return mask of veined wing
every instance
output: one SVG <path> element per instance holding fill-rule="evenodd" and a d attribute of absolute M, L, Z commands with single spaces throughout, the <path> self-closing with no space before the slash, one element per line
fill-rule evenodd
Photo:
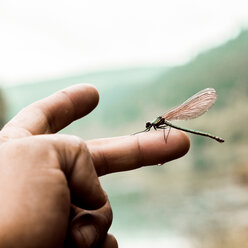
<path fill-rule="evenodd" d="M 211 88 L 207 88 L 205 89 L 200 91 L 185 101 L 185 102 L 178 106 L 173 108 L 164 114 L 165 115 L 161 116 L 167 120 L 184 120 L 196 118 L 206 112 L 215 102 L 217 98 L 217 95 L 215 89 Z"/>

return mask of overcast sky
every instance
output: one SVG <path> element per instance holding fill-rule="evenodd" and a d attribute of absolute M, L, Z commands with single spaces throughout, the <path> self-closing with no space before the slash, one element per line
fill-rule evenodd
<path fill-rule="evenodd" d="M 22 82 L 62 76 L 94 70 L 100 70 L 119 67 L 143 65 L 162 65 L 169 66 L 183 63 L 199 52 L 208 48 L 219 44 L 230 38 L 235 37 L 242 28 L 248 27 L 248 0 L 208 0 L 204 1 L 194 0 L 122 0 L 44 0 L 40 1 L 28 0 L 0 0 L 0 83 L 10 84 Z"/>

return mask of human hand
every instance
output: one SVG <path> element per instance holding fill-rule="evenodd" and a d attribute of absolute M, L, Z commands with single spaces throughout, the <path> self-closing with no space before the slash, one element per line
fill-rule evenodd
<path fill-rule="evenodd" d="M 189 141 L 186 135 L 181 132 L 174 130 L 170 132 L 170 137 L 165 145 L 163 133 L 158 131 L 129 136 L 95 140 L 83 142 L 80 138 L 74 136 L 55 134 L 73 121 L 84 116 L 94 109 L 98 102 L 98 94 L 95 88 L 88 85 L 76 85 L 59 92 L 49 97 L 28 106 L 15 116 L 0 132 L 0 196 L 2 204 L 0 211 L 0 247 L 92 247 L 113 248 L 118 246 L 114 237 L 107 233 L 112 221 L 112 211 L 106 195 L 100 185 L 98 177 L 109 173 L 135 169 L 142 166 L 163 163 L 181 156 L 185 154 L 189 147 Z"/>

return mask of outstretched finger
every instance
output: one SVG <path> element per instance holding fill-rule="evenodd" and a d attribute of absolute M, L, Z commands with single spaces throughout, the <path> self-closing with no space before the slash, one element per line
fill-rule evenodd
<path fill-rule="evenodd" d="M 85 84 L 79 84 L 67 88 L 63 90 L 59 91 L 52 95 L 46 98 L 36 102 L 28 106 L 22 110 L 12 119 L 5 125 L 1 132 L 2 136 L 9 137 L 13 138 L 39 134 L 44 134 L 55 133 L 62 129 L 68 125 L 72 122 L 86 115 L 94 109 L 98 103 L 99 97 L 97 90 L 93 86 Z"/>
<path fill-rule="evenodd" d="M 144 166 L 164 163 L 182 156 L 189 150 L 190 144 L 188 136 L 184 133 L 175 129 L 171 130 L 167 140 L 165 143 L 163 131 L 154 131 L 127 136 L 118 137 L 103 139 L 93 140 L 86 142 L 91 154 L 92 159 L 96 170 L 99 176 L 114 172 L 132 170 Z"/>

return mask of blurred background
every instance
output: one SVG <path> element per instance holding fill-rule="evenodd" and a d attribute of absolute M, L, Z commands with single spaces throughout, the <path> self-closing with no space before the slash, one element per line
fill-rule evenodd
<path fill-rule="evenodd" d="M 207 87 L 214 87 L 218 94 L 218 100 L 213 108 L 205 115 L 192 121 L 180 122 L 182 126 L 210 132 L 224 138 L 227 142 L 220 144 L 207 138 L 190 135 L 191 149 L 187 155 L 180 159 L 161 166 L 142 168 L 135 171 L 109 175 L 100 179 L 109 196 L 114 212 L 114 221 L 110 231 L 117 237 L 120 247 L 221 248 L 248 247 L 248 161 L 247 156 L 248 118 L 248 4 L 246 0 L 171 1 L 163 0 L 130 0 L 120 1 L 74 0 L 34 1 L 0 0 L 0 124 L 2 125 L 25 106 L 58 90 L 76 83 L 90 83 L 96 86 L 100 94 L 100 103 L 96 110 L 85 118 L 71 125 L 62 132 L 80 136 L 85 140 L 89 139 L 130 134 L 144 129 L 145 122 L 154 118 L 174 106 L 181 103 L 196 92 Z"/>

